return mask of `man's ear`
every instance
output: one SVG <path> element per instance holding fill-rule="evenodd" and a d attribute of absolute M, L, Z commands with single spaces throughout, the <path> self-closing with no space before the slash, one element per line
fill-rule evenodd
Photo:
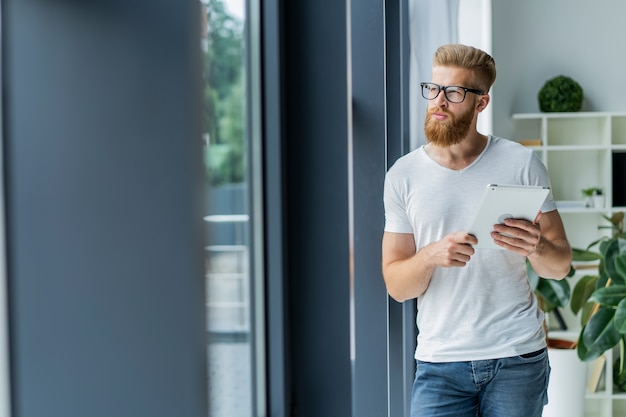
<path fill-rule="evenodd" d="M 490 96 L 487 94 L 483 94 L 485 95 L 481 95 L 479 99 L 477 104 L 477 108 L 478 112 L 482 112 L 487 106 L 490 100 Z"/>

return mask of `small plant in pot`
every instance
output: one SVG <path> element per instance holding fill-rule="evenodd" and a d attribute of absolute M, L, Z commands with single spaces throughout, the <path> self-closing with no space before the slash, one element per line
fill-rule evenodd
<path fill-rule="evenodd" d="M 560 75 L 547 81 L 540 90 L 538 96 L 540 110 L 543 112 L 576 112 L 581 109 L 584 95 L 582 87 L 574 80 L 568 76 Z"/>
<path fill-rule="evenodd" d="M 587 197 L 591 197 L 595 195 L 603 195 L 603 189 L 599 187 L 590 187 L 581 190 L 582 194 Z"/>
<path fill-rule="evenodd" d="M 618 212 L 609 217 L 603 216 L 611 225 L 599 227 L 612 229 L 610 235 L 593 242 L 585 249 L 573 249 L 574 261 L 599 261 L 597 275 L 588 275 L 581 278 L 576 285 L 572 293 L 571 306 L 575 313 L 581 312 L 581 321 L 582 327 L 577 344 L 577 352 L 580 359 L 584 361 L 590 361 L 599 357 L 608 350 L 619 345 L 620 355 L 614 367 L 614 382 L 619 391 L 626 391 L 626 236 L 624 230 L 624 212 Z"/>
<path fill-rule="evenodd" d="M 590 188 L 585 188 L 581 190 L 582 193 L 585 198 L 585 207 L 591 207 L 601 208 L 604 206 L 604 202 L 603 189 L 600 187 L 588 187 Z"/>

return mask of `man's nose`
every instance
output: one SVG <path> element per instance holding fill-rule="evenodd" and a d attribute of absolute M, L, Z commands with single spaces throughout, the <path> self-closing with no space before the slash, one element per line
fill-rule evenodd
<path fill-rule="evenodd" d="M 445 93 L 443 89 L 441 89 L 437 97 L 433 100 L 437 106 L 443 107 L 448 105 L 448 101 L 445 95 Z"/>

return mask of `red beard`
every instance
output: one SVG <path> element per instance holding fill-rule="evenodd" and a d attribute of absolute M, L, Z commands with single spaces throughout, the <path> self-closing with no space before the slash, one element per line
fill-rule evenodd
<path fill-rule="evenodd" d="M 444 147 L 448 147 L 460 143 L 466 137 L 469 132 L 473 117 L 473 109 L 469 108 L 466 112 L 456 117 L 448 111 L 441 108 L 430 108 L 426 115 L 424 128 L 427 141 L 435 146 Z M 433 119 L 432 114 L 436 112 L 447 114 L 448 119 L 444 120 Z"/>

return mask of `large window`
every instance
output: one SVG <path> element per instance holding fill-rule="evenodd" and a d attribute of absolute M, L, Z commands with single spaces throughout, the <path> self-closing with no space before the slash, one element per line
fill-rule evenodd
<path fill-rule="evenodd" d="M 255 214 L 250 196 L 257 184 L 250 180 L 253 155 L 251 144 L 251 114 L 254 110 L 252 94 L 248 19 L 245 9 L 245 0 L 202 0 L 203 9 L 204 92 L 203 123 L 206 194 L 206 214 L 205 219 L 208 244 L 206 248 L 206 304 L 208 337 L 209 417 L 248 417 L 256 415 L 256 390 L 262 388 L 255 384 L 256 366 L 256 350 L 261 344 L 255 336 L 255 329 L 263 325 L 252 320 L 263 315 L 255 313 L 254 269 L 253 242 L 256 232 L 252 227 Z"/>
<path fill-rule="evenodd" d="M 380 240 L 384 215 L 381 198 L 386 162 L 391 163 L 410 148 L 409 81 L 409 29 L 412 25 L 408 0 L 360 2 L 358 7 L 350 7 L 353 1 L 322 4 L 313 0 L 298 2 L 263 1 L 263 61 L 259 60 L 259 0 L 202 0 L 205 26 L 203 42 L 205 65 L 204 128 L 207 210 L 205 214 L 208 243 L 206 250 L 207 311 L 210 417 L 254 417 L 266 415 L 291 415 L 296 408 L 303 415 L 407 416 L 414 362 L 415 303 L 388 302 L 380 271 Z M 263 83 L 263 129 L 259 128 L 260 79 Z M 489 0 L 466 0 L 471 11 L 475 3 Z M 259 168 L 262 156 L 265 162 L 263 173 Z M 264 218 L 266 231 L 259 229 Z"/>

